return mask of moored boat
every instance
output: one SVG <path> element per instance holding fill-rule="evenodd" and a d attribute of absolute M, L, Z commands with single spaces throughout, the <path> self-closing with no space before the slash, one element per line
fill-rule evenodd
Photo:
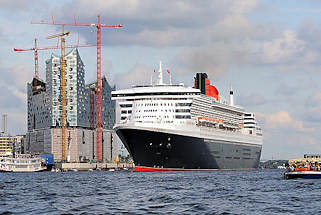
<path fill-rule="evenodd" d="M 306 154 L 304 158 L 294 159 L 289 160 L 289 164 L 285 173 L 284 174 L 284 178 L 287 179 L 296 179 L 300 178 L 305 179 L 317 179 L 321 178 L 321 158 L 311 157 L 306 157 Z"/>
<path fill-rule="evenodd" d="M 230 97 L 229 101 L 220 95 L 216 87 L 211 84 L 206 73 L 197 73 L 194 79 L 194 87 L 186 87 L 182 84 L 171 84 L 171 76 L 169 85 L 163 82 L 162 65 L 160 64 L 158 73 L 157 84 L 151 81 L 151 85 L 135 86 L 129 89 L 118 90 L 112 92 L 112 99 L 119 101 L 121 115 L 120 122 L 115 125 L 114 129 L 134 160 L 136 171 L 175 171 L 198 170 L 250 170 L 258 168 L 263 140 L 262 131 L 255 119 L 254 113 L 246 112 L 244 108 L 234 104 L 233 89 L 230 87 Z"/>
<path fill-rule="evenodd" d="M 47 169 L 46 167 L 42 165 L 42 162 L 41 157 L 33 157 L 29 155 L 18 155 L 15 157 L 0 157 L 0 172 L 36 172 L 43 171 Z"/>

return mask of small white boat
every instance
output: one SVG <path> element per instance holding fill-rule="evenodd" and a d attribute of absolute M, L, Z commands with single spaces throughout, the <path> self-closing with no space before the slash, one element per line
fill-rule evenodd
<path fill-rule="evenodd" d="M 42 165 L 42 162 L 41 157 L 33 157 L 29 155 L 18 155 L 15 157 L 0 157 L 0 172 L 37 172 L 46 170 L 47 168 Z"/>

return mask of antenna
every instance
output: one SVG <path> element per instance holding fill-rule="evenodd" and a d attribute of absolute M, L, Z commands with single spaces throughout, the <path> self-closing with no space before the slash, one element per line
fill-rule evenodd
<path fill-rule="evenodd" d="M 3 114 L 2 118 L 3 122 L 2 121 L 3 124 L 2 125 L 3 133 L 6 134 L 7 134 L 7 114 Z"/>
<path fill-rule="evenodd" d="M 159 72 L 158 77 L 157 84 L 159 85 L 163 85 L 163 78 L 162 67 L 162 63 L 160 60 L 159 67 L 158 74 Z"/>
<path fill-rule="evenodd" d="M 172 84 L 172 79 L 171 72 L 168 68 L 167 71 L 168 75 L 169 73 L 169 80 L 171 86 Z"/>
<path fill-rule="evenodd" d="M 233 92 L 232 85 L 230 85 L 230 105 L 233 106 L 234 106 L 234 94 L 233 96 L 234 93 Z"/>

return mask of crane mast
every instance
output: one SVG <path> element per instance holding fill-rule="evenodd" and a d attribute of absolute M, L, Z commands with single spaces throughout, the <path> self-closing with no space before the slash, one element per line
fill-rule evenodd
<path fill-rule="evenodd" d="M 97 27 L 97 82 L 96 104 L 96 126 L 97 132 L 96 130 L 97 148 L 97 160 L 101 161 L 102 157 L 102 141 L 101 122 L 101 30 L 100 15 L 98 15 L 98 23 L 96 27 Z"/>
<path fill-rule="evenodd" d="M 37 44 L 37 40 L 35 37 L 35 50 L 34 54 L 35 62 L 35 76 L 38 80 L 39 77 L 38 66 L 38 55 Z"/>
<path fill-rule="evenodd" d="M 66 64 L 65 55 L 65 39 L 63 36 L 61 39 L 61 77 L 62 89 L 61 87 L 62 93 L 62 160 L 65 161 L 66 159 L 66 80 L 65 76 L 66 76 L 65 68 Z M 63 25 L 62 31 L 64 34 L 64 27 Z"/>
<path fill-rule="evenodd" d="M 60 65 L 61 71 L 61 93 L 62 113 L 61 121 L 62 131 L 61 140 L 62 144 L 62 161 L 66 161 L 66 77 L 66 73 L 65 69 L 66 65 L 65 54 L 65 40 L 64 36 L 68 36 L 70 34 L 69 30 L 68 32 L 64 32 L 64 25 L 62 25 L 62 33 L 55 35 L 54 35 L 47 37 L 49 39 L 59 37 L 61 37 L 61 67 Z"/>

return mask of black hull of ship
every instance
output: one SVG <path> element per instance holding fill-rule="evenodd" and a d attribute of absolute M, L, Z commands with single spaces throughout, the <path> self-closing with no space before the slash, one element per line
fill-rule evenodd
<path fill-rule="evenodd" d="M 139 129 L 119 128 L 115 130 L 132 157 L 136 166 L 152 168 L 169 169 L 177 170 L 182 169 L 200 170 L 223 169 L 227 170 L 256 169 L 258 168 L 261 152 L 261 145 L 256 145 L 244 143 L 237 143 L 218 140 L 212 140 L 188 136 Z"/>

